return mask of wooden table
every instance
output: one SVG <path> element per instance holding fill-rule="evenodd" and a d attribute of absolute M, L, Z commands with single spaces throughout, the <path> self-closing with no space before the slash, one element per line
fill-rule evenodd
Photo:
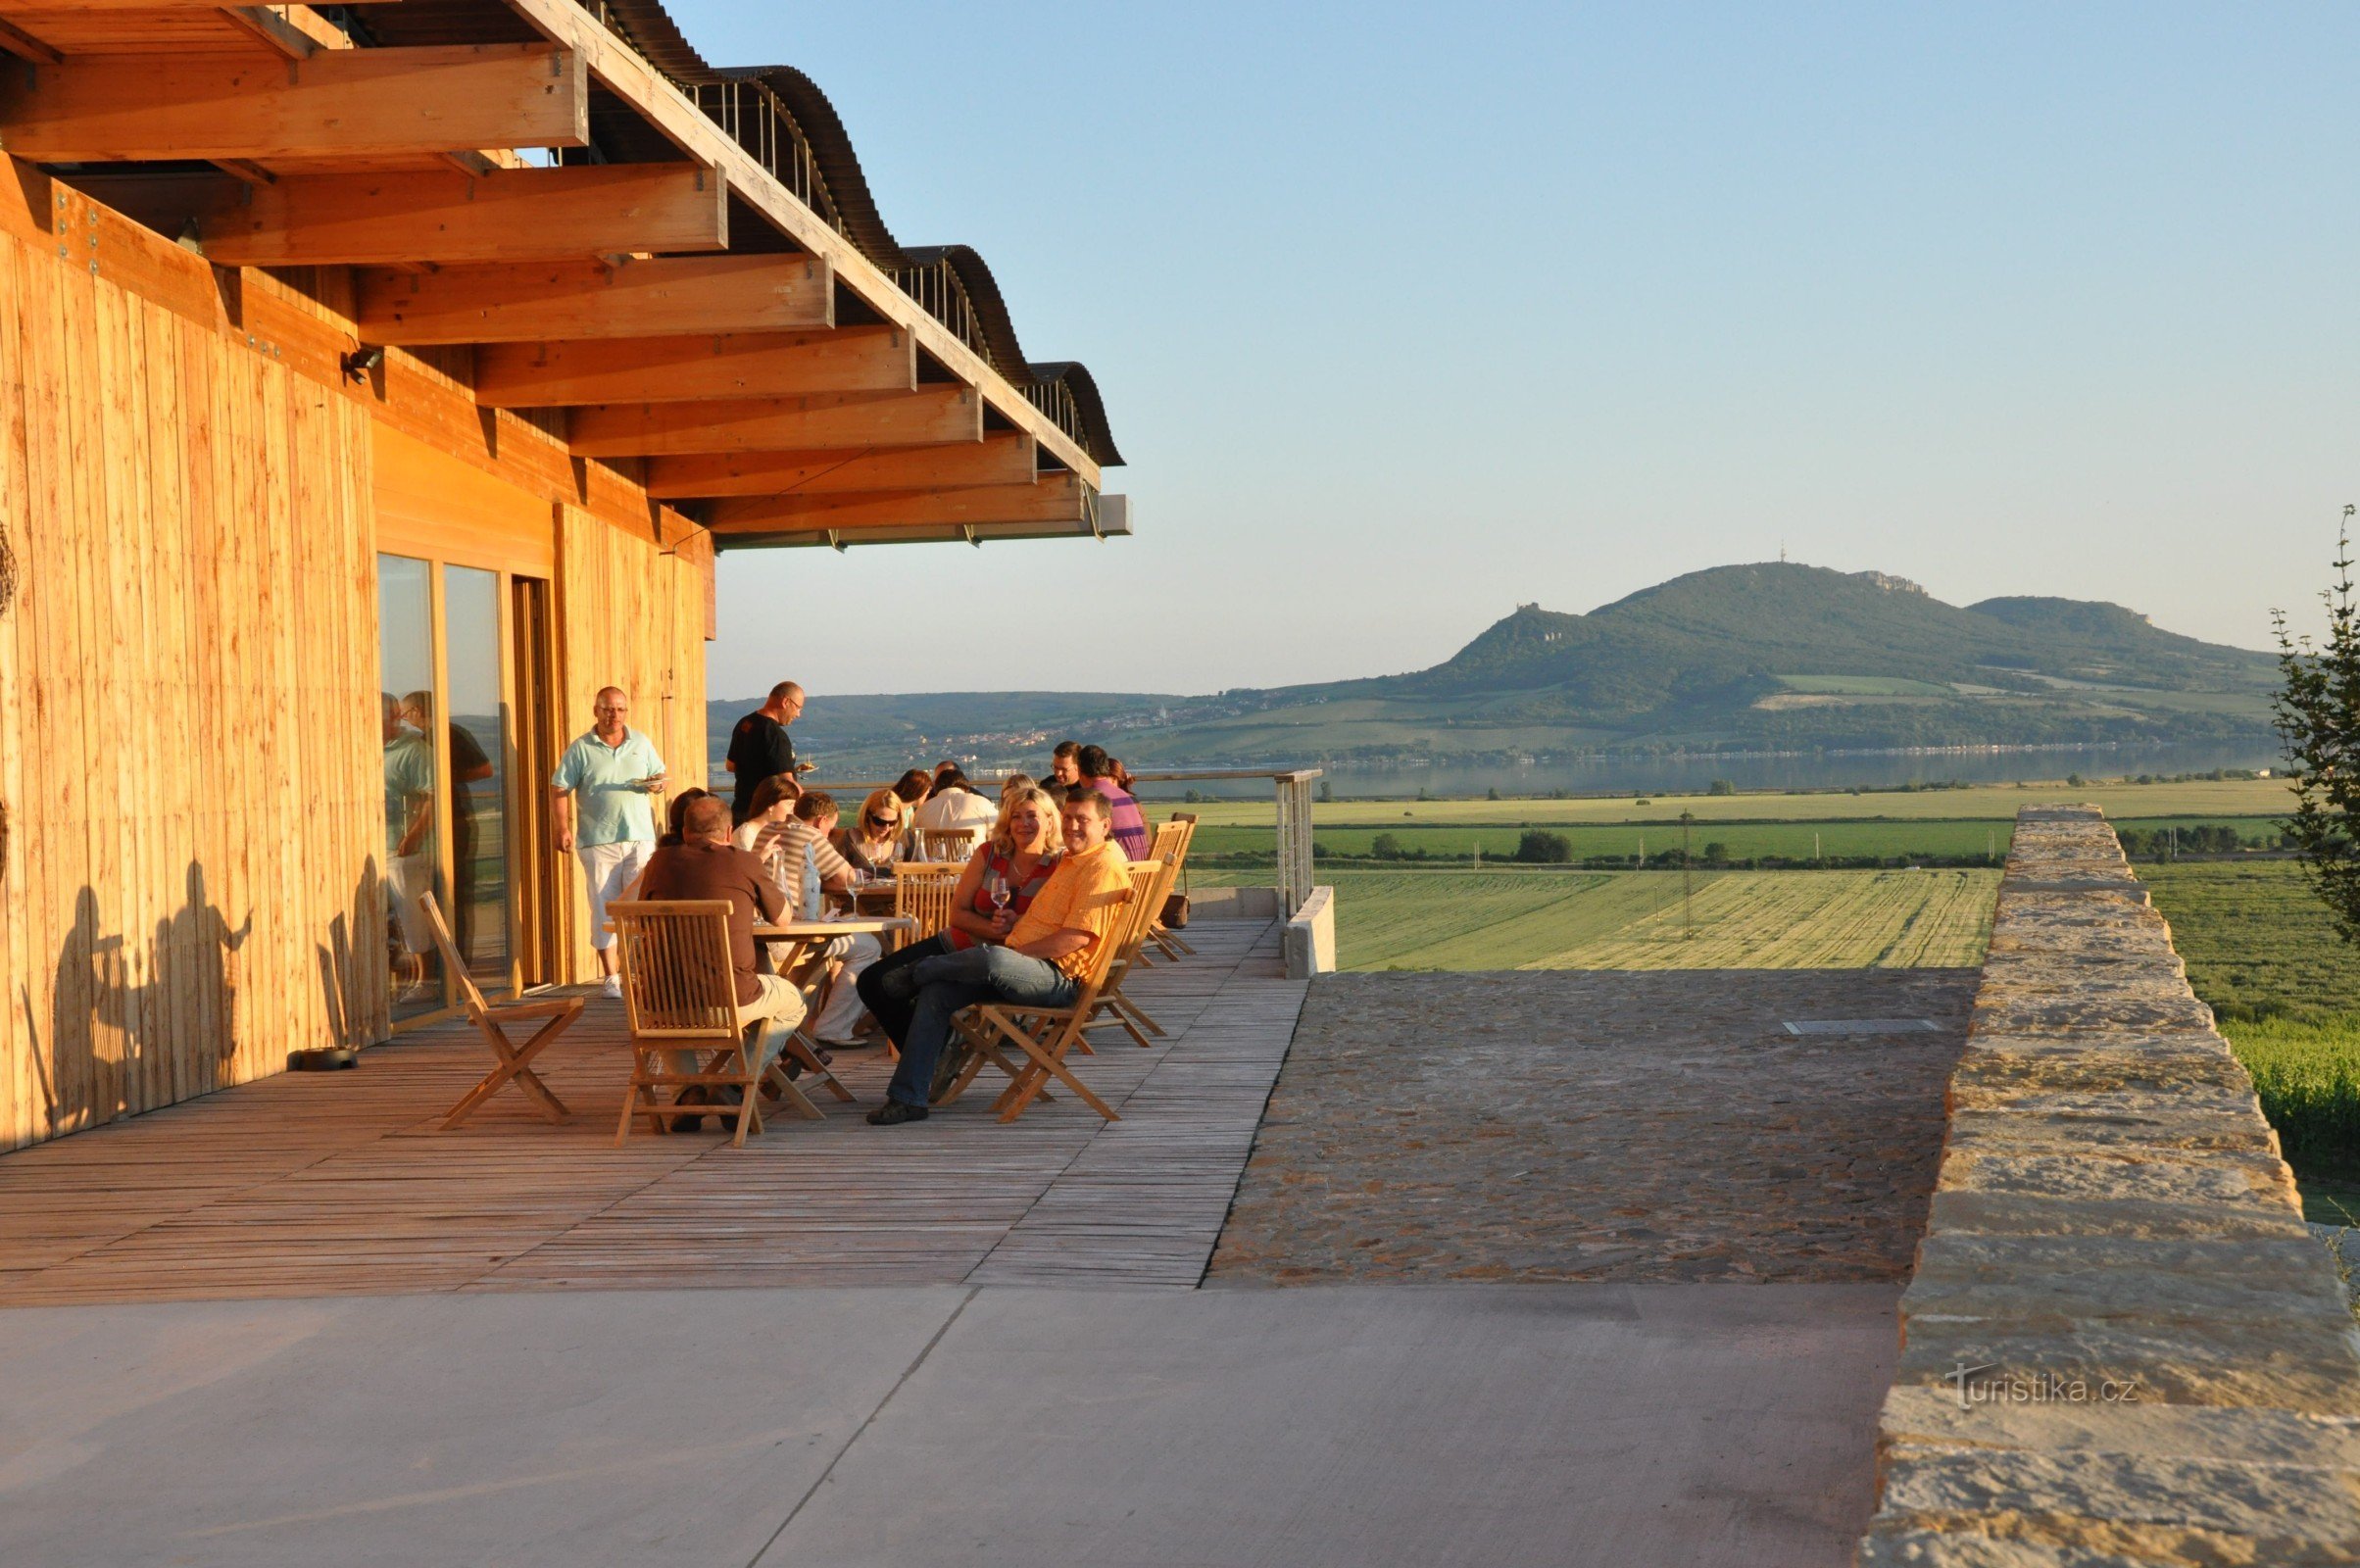
<path fill-rule="evenodd" d="M 889 915 L 861 916 L 820 921 L 801 920 L 754 924 L 753 935 L 759 941 L 794 940 L 799 941 L 828 941 L 837 937 L 863 933 L 877 935 L 886 952 L 896 951 L 913 937 L 918 923 L 912 917 Z"/>

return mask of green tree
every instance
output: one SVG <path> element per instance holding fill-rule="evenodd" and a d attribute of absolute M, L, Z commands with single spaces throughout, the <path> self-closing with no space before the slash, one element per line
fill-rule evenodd
<path fill-rule="evenodd" d="M 2339 532 L 2335 584 L 2321 595 L 2329 613 L 2325 645 L 2288 633 L 2284 612 L 2274 612 L 2284 685 L 2274 702 L 2276 727 L 2286 747 L 2297 808 L 2285 824 L 2310 886 L 2328 906 L 2339 936 L 2360 946 L 2360 842 L 2356 842 L 2355 816 L 2360 814 L 2360 605 L 2355 605 L 2349 531 L 2355 508 L 2347 505 Z"/>
<path fill-rule="evenodd" d="M 1390 859 L 1401 858 L 1400 844 L 1396 836 L 1390 833 L 1379 833 L 1372 842 L 1370 852 L 1375 858 Z"/>
<path fill-rule="evenodd" d="M 1732 781 L 1724 779 L 1716 779 L 1710 782 L 1706 793 L 1710 796 L 1720 797 L 1733 796 L 1736 792 L 1736 787 Z"/>
<path fill-rule="evenodd" d="M 1324 778 L 1318 782 L 1317 798 L 1320 803 L 1332 803 L 1333 797 L 1332 782 Z"/>
<path fill-rule="evenodd" d="M 1573 847 L 1568 835 L 1545 830 L 1527 830 L 1521 834 L 1515 859 L 1528 863 L 1570 863 L 1573 858 Z"/>
<path fill-rule="evenodd" d="M 1718 841 L 1708 841 L 1703 848 L 1702 858 L 1706 864 L 1718 865 L 1727 863 L 1729 856 L 1726 844 Z"/>

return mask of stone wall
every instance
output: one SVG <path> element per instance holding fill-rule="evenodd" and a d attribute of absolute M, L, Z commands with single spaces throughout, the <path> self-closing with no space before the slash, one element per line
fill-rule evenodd
<path fill-rule="evenodd" d="M 1878 1510 L 1857 1553 L 1860 1564 L 1970 1568 L 2126 1568 L 2153 1564 L 2342 1564 L 2360 1561 L 2360 1344 L 2326 1253 L 2302 1223 L 2293 1184 L 2244 1073 L 2187 984 L 2168 932 L 2094 807 L 2040 807 L 2021 811 L 1965 1053 L 1949 1084 L 1944 1154 L 1914 1277 L 1900 1303 L 1900 1364 L 1880 1419 Z"/>

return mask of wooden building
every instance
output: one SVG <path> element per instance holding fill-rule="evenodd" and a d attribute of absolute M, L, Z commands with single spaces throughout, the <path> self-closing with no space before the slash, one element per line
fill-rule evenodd
<path fill-rule="evenodd" d="M 1119 462 L 1086 372 L 1024 362 L 988 272 L 969 251 L 903 249 L 880 222 L 841 126 L 814 86 L 791 70 L 710 70 L 652 0 L 405 0 L 317 9 L 138 0 L 0 0 L 0 1149 L 42 1140 L 282 1069 L 293 1050 L 371 1042 L 447 1006 L 450 982 L 392 908 L 399 893 L 432 885 L 457 912 L 471 971 L 489 993 L 582 980 L 591 969 L 579 872 L 553 849 L 543 783 L 601 685 L 621 685 L 678 779 L 700 776 L 716 550 L 1123 532 L 1121 505 L 1099 494 L 1101 468 Z"/>

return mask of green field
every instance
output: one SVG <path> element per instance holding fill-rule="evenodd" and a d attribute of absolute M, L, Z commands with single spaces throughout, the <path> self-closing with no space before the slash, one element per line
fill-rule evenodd
<path fill-rule="evenodd" d="M 2254 1077 L 2258 1095 L 2289 1160 L 2304 1178 L 2307 1200 L 2324 1179 L 2360 1180 L 2360 956 L 2336 939 L 2324 906 L 2305 887 L 2295 862 L 2278 860 L 2250 863 L 2221 862 L 2139 867 L 2154 903 L 2170 921 L 2192 987 L 2216 1011 L 2222 1031 Z"/>
<path fill-rule="evenodd" d="M 1684 835 L 1692 858 L 1734 860 L 1966 859 L 1997 863 L 2012 841 L 2013 819 L 1781 821 L 1713 821 L 1692 824 Z M 1511 858 L 1524 829 L 1537 828 L 1564 834 L 1576 862 L 1607 858 L 1628 861 L 1679 849 L 1685 839 L 1677 819 L 1609 824 L 1565 820 L 1543 808 L 1561 803 L 1487 803 L 1498 815 L 1485 822 L 1426 824 L 1412 817 L 1399 825 L 1332 825 L 1323 813 L 1315 817 L 1314 839 L 1321 857 L 1368 858 L 1376 853 L 1380 836 L 1389 837 L 1397 854 L 1465 859 L 1479 854 L 1487 860 Z M 1194 854 L 1203 857 L 1273 855 L 1273 837 L 1269 826 L 1205 826 L 1196 835 Z M 2130 818 L 2116 824 L 2123 828 L 2187 830 L 2201 824 L 2229 824 L 2247 842 L 2275 839 L 2278 818 L 2183 815 Z"/>
<path fill-rule="evenodd" d="M 1488 870 L 1336 871 L 1339 964 L 1349 970 L 1454 970 L 1971 966 L 1982 961 L 1998 873 L 1984 870 L 1888 871 L 1604 872 Z M 1683 883 L 1694 885 L 1693 905 L 1684 905 Z"/>
<path fill-rule="evenodd" d="M 2011 824 L 2020 807 L 2038 802 L 2066 800 L 2095 803 L 2118 821 L 2265 818 L 2283 815 L 2290 805 L 2285 780 L 2259 779 L 2152 784 L 2091 784 L 2076 787 L 2060 782 L 1899 791 L 1764 793 L 1436 801 L 1359 800 L 1319 803 L 1313 812 L 1316 829 L 1422 827 L 1663 823 L 1675 828 L 1684 809 L 1700 824 L 1722 822 L 1969 821 Z M 1197 812 L 1205 827 L 1266 827 L 1273 822 L 1273 803 L 1264 800 L 1209 802 L 1181 808 Z M 1180 786 L 1150 783 L 1141 792 L 1158 816 L 1175 805 Z"/>

